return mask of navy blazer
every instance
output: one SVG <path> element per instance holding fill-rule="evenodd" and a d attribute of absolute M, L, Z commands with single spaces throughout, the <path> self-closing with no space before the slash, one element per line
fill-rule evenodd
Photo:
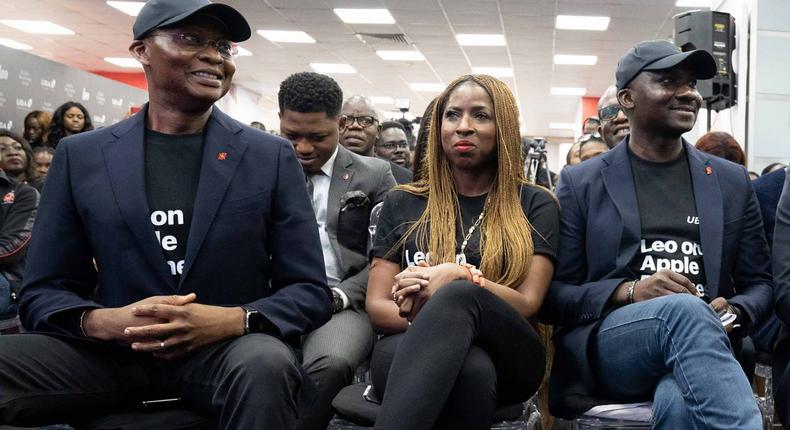
<path fill-rule="evenodd" d="M 73 323 L 76 310 L 104 307 L 121 307 L 150 296 L 196 293 L 198 303 L 223 306 L 247 306 L 260 311 L 276 328 L 274 335 L 291 341 L 327 322 L 331 315 L 331 294 L 327 286 L 320 243 L 303 176 L 290 142 L 239 123 L 214 107 L 205 128 L 203 157 L 183 270 L 178 284 L 173 280 L 150 219 L 145 186 L 144 145 L 146 106 L 141 112 L 113 126 L 69 137 L 58 146 L 40 204 L 29 252 L 19 313 L 27 330 L 79 335 L 79 327 Z"/>
<path fill-rule="evenodd" d="M 775 227 L 773 239 L 773 272 L 776 288 L 775 300 L 776 313 L 783 323 L 785 349 L 783 363 L 790 361 L 790 333 L 787 329 L 790 325 L 790 184 L 790 175 L 785 175 L 785 179 L 775 213 Z"/>
<path fill-rule="evenodd" d="M 773 243 L 773 270 L 776 292 L 775 312 L 782 322 L 773 357 L 774 386 L 777 410 L 783 423 L 790 423 L 790 389 L 790 369 L 788 365 L 790 361 L 790 224 L 790 175 L 786 174 L 780 198 L 777 205 Z M 773 175 L 778 172 L 774 172 L 764 177 Z"/>
<path fill-rule="evenodd" d="M 777 207 L 784 184 L 786 175 L 784 168 L 776 171 L 768 173 L 753 181 L 754 190 L 760 205 L 767 240 L 770 248 L 772 243 L 773 238 Z"/>
<path fill-rule="evenodd" d="M 589 343 L 605 315 L 607 303 L 617 286 L 626 280 L 637 278 L 628 266 L 639 250 L 641 235 L 639 211 L 626 140 L 608 152 L 562 171 L 557 193 L 561 208 L 560 251 L 556 272 L 541 311 L 541 321 L 558 326 L 554 339 L 555 353 L 550 385 L 550 407 L 555 416 L 569 417 L 585 411 L 595 404 L 595 378 L 588 360 Z M 712 298 L 721 296 L 742 307 L 752 321 L 759 321 L 771 311 L 772 289 L 768 249 L 763 229 L 759 207 L 746 170 L 741 166 L 701 152 L 685 142 L 697 211 L 700 220 L 699 231 L 708 292 Z"/>

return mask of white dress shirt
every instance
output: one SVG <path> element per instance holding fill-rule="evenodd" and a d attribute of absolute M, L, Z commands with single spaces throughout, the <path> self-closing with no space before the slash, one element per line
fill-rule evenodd
<path fill-rule="evenodd" d="M 325 264 L 325 268 L 328 284 L 334 290 L 338 292 L 343 300 L 344 308 L 348 307 L 349 302 L 347 296 L 341 290 L 334 287 L 342 281 L 338 259 L 330 241 L 327 229 L 327 210 L 330 186 L 334 164 L 338 151 L 337 147 L 333 154 L 321 168 L 321 173 L 312 174 L 311 179 L 313 186 L 312 204 L 318 225 L 318 230 Z"/>

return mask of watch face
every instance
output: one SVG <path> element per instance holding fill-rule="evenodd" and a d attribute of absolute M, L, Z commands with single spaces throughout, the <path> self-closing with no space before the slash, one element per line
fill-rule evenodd
<path fill-rule="evenodd" d="M 333 308 L 334 312 L 337 312 L 343 309 L 343 302 L 342 298 L 339 293 L 333 290 L 332 292 L 333 296 Z"/>
<path fill-rule="evenodd" d="M 263 325 L 263 317 L 258 311 L 254 311 L 249 314 L 248 320 L 249 322 L 249 331 L 252 333 L 258 333 L 262 331 Z"/>

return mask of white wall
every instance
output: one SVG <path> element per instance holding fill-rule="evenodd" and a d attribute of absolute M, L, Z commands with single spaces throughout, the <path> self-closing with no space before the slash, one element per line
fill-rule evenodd
<path fill-rule="evenodd" d="M 279 120 L 273 112 L 268 111 L 261 105 L 261 95 L 243 87 L 234 84 L 229 91 L 217 104 L 222 111 L 237 120 L 246 124 L 256 121 L 263 122 L 267 130 L 279 130 Z"/>
<path fill-rule="evenodd" d="M 550 170 L 557 173 L 565 166 L 565 158 L 568 150 L 575 140 L 571 137 L 549 137 L 547 140 L 546 150 L 547 148 L 547 162 Z"/>

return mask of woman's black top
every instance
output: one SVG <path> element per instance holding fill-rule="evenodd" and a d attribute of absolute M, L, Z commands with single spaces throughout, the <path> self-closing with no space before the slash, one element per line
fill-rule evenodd
<path fill-rule="evenodd" d="M 403 268 L 426 261 L 430 264 L 430 257 L 425 249 L 419 249 L 413 233 L 403 244 L 394 249 L 411 225 L 416 222 L 427 206 L 427 199 L 401 190 L 393 190 L 387 194 L 376 226 L 376 234 L 371 252 L 372 257 L 382 258 L 397 263 Z M 559 244 L 559 205 L 550 192 L 543 188 L 524 185 L 521 190 L 521 200 L 522 208 L 532 228 L 531 232 L 535 254 L 545 255 L 555 263 Z M 469 197 L 458 195 L 461 215 L 461 223 L 456 222 L 456 261 L 460 259 L 460 248 L 465 237 L 483 209 L 487 195 Z M 466 262 L 479 267 L 481 258 L 480 251 L 480 229 L 479 225 L 472 234 L 464 251 Z"/>

